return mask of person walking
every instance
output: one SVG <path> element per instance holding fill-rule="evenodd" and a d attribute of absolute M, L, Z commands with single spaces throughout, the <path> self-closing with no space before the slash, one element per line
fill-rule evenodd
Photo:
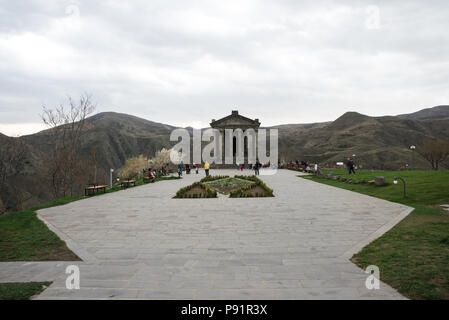
<path fill-rule="evenodd" d="M 256 176 L 259 175 L 259 170 L 261 166 L 261 164 L 257 158 L 256 163 L 254 166 L 255 174 Z"/>
<path fill-rule="evenodd" d="M 179 164 L 178 165 L 178 176 L 181 177 L 183 172 L 183 164 L 181 163 Z"/>
<path fill-rule="evenodd" d="M 195 164 L 196 172 L 197 175 L 199 172 L 199 164 L 197 164 L 199 163 Z"/>
<path fill-rule="evenodd" d="M 351 169 L 350 169 L 353 174 L 356 174 L 355 169 L 356 166 L 352 158 L 351 160 L 352 166 L 351 164 Z"/>
<path fill-rule="evenodd" d="M 354 163 L 352 159 L 351 158 L 347 158 L 347 162 L 346 164 L 349 176 L 351 173 L 355 174 L 354 165 Z"/>
<path fill-rule="evenodd" d="M 206 160 L 204 167 L 206 176 L 209 176 L 210 165 Z"/>

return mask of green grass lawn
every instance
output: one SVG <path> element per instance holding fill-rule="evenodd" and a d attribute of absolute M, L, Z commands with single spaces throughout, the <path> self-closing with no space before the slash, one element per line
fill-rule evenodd
<path fill-rule="evenodd" d="M 36 211 L 42 209 L 61 205 L 87 198 L 83 196 L 76 196 L 60 199 L 58 199 L 46 204 L 21 211 L 0 215 L 0 261 L 77 261 L 81 260 L 78 256 L 73 253 L 62 240 L 45 225 L 36 215 Z M 180 179 L 177 177 L 160 177 L 155 179 L 155 182 L 165 180 Z M 118 186 L 116 186 L 111 189 L 107 189 L 106 193 L 114 192 L 124 189 Z M 136 182 L 136 187 L 145 183 L 142 180 Z"/>
<path fill-rule="evenodd" d="M 377 265 L 380 269 L 380 279 L 395 288 L 402 294 L 412 299 L 449 299 L 449 212 L 443 210 L 439 205 L 444 204 L 449 204 L 449 171 L 357 171 L 356 175 L 350 176 L 357 181 L 362 179 L 370 180 L 377 176 L 384 176 L 389 184 L 381 187 L 372 185 L 352 184 L 309 176 L 304 178 L 391 201 L 400 203 L 416 208 L 413 212 L 380 238 L 374 241 L 352 257 L 352 261 L 363 268 L 369 265 Z M 393 179 L 396 175 L 406 179 L 408 198 L 404 199 L 402 183 L 393 184 Z M 334 172 L 334 174 L 349 177 L 346 171 L 342 169 L 324 170 L 324 173 Z"/>
<path fill-rule="evenodd" d="M 40 293 L 47 287 L 52 283 L 50 282 L 29 282 L 27 283 L 0 283 L 0 300 L 29 300 L 31 297 Z"/>

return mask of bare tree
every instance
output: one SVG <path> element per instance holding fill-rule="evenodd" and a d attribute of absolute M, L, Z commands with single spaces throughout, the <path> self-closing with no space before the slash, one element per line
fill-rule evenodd
<path fill-rule="evenodd" d="M 13 209 L 11 210 L 21 209 L 23 200 L 22 197 L 22 191 L 16 187 L 14 179 L 24 171 L 27 159 L 27 147 L 22 139 L 14 138 L 5 138 L 0 142 L 0 197 L 0 201 L 3 205 L 4 209 Z"/>
<path fill-rule="evenodd" d="M 440 165 L 449 157 L 449 141 L 441 139 L 426 139 L 420 144 L 416 146 L 416 152 L 429 162 L 433 170 L 439 170 Z"/>
<path fill-rule="evenodd" d="M 55 198 L 62 196 L 73 195 L 80 180 L 84 176 L 86 171 L 82 164 L 81 148 L 82 138 L 86 128 L 86 118 L 95 111 L 95 107 L 92 103 L 90 95 L 85 94 L 80 97 L 79 101 L 75 102 L 71 97 L 68 97 L 68 107 L 61 105 L 53 110 L 43 106 L 42 120 L 49 128 L 51 150 L 44 159 L 45 165 L 53 192 Z"/>

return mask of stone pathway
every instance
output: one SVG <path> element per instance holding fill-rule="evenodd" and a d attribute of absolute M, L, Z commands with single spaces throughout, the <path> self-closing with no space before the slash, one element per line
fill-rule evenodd
<path fill-rule="evenodd" d="M 38 216 L 67 243 L 70 248 L 85 261 L 81 262 L 26 262 L 0 263 L 0 282 L 55 281 L 52 285 L 41 294 L 37 299 L 377 299 L 404 299 L 394 290 L 382 282 L 379 290 L 368 290 L 365 286 L 366 274 L 348 260 L 351 256 L 406 216 L 412 208 L 298 178 L 296 172 L 281 170 L 276 175 L 260 176 L 274 191 L 276 198 L 233 199 L 222 197 L 215 199 L 171 199 L 178 189 L 200 179 L 204 174 L 185 176 L 182 180 L 158 182 L 39 211 Z M 72 264 L 80 267 L 81 290 L 69 290 L 65 288 L 65 267 Z M 241 174 L 235 170 L 211 170 L 213 175 Z"/>

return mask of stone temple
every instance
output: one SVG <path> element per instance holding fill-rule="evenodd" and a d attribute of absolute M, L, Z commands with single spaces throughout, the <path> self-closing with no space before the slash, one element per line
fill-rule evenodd
<path fill-rule="evenodd" d="M 213 119 L 210 124 L 211 128 L 216 129 L 220 131 L 223 139 L 223 150 L 222 154 L 224 157 L 224 143 L 225 135 L 224 133 L 225 129 L 241 129 L 244 131 L 248 129 L 253 129 L 257 133 L 261 123 L 260 124 L 259 119 L 251 119 L 247 117 L 240 115 L 238 111 L 234 110 L 231 114 L 223 118 L 217 120 Z M 233 139 L 233 154 L 234 164 L 236 163 L 237 145 L 235 136 Z M 247 156 L 248 158 L 247 138 L 244 139 L 244 153 L 245 159 L 244 163 L 247 164 L 248 162 Z M 220 167 L 228 167 L 224 165 L 217 165 Z"/>

